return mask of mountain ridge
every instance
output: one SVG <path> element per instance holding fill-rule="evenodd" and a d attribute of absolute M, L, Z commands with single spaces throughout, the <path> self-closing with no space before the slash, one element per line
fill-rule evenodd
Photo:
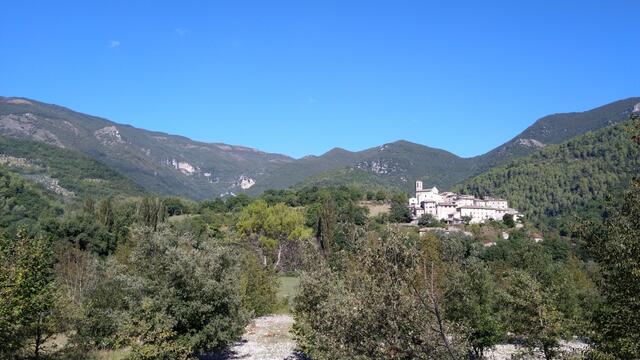
<path fill-rule="evenodd" d="M 151 192 L 198 198 L 211 198 L 223 193 L 243 188 L 243 180 L 251 178 L 262 172 L 270 170 L 293 159 L 285 155 L 268 153 L 246 147 L 219 143 L 204 143 L 181 136 L 140 129 L 130 125 L 116 123 L 110 120 L 84 114 L 56 105 L 41 103 L 30 99 L 1 97 L 0 102 L 0 134 L 11 137 L 34 140 L 80 151 L 92 158 L 107 165 L 141 185 Z"/>
<path fill-rule="evenodd" d="M 555 144 L 528 156 L 516 159 L 459 183 L 454 189 L 461 192 L 481 196 L 500 196 L 509 200 L 512 205 L 522 211 L 529 220 L 539 224 L 544 223 L 549 228 L 563 228 L 568 232 L 571 215 L 579 214 L 583 218 L 587 217 L 598 218 L 605 210 L 606 201 L 617 201 L 632 179 L 640 170 L 640 149 L 631 137 L 640 127 L 640 118 L 615 124 L 580 135 L 560 144 Z"/>
<path fill-rule="evenodd" d="M 0 135 L 38 141 L 79 151 L 121 173 L 151 192 L 201 199 L 242 192 L 258 194 L 265 190 L 284 188 L 302 184 L 358 183 L 375 184 L 410 191 L 414 180 L 419 179 L 444 189 L 513 159 L 526 156 L 547 146 L 567 140 L 578 135 L 626 120 L 627 116 L 640 102 L 638 97 L 624 99 L 582 112 L 552 114 L 539 119 L 513 138 L 485 154 L 464 158 L 446 150 L 431 147 L 402 139 L 357 151 L 336 147 L 320 155 L 310 155 L 295 159 L 286 155 L 266 152 L 248 146 L 193 140 L 185 136 L 144 129 L 95 116 L 83 114 L 59 105 L 42 103 L 28 98 L 0 97 Z"/>

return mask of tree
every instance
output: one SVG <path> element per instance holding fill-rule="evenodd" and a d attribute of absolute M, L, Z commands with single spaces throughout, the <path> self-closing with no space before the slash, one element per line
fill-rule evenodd
<path fill-rule="evenodd" d="M 189 212 L 189 204 L 182 199 L 175 197 L 168 197 L 163 199 L 164 204 L 168 216 L 172 216 L 181 215 Z"/>
<path fill-rule="evenodd" d="M 418 225 L 422 226 L 431 227 L 443 227 L 444 225 L 432 215 L 430 214 L 423 214 L 418 220 Z"/>
<path fill-rule="evenodd" d="M 411 221 L 411 211 L 408 205 L 406 195 L 404 194 L 396 194 L 392 199 L 392 201 L 389 216 L 391 221 L 399 223 L 407 223 Z"/>
<path fill-rule="evenodd" d="M 24 230 L 20 230 L 14 240 L 10 241 L 3 240 L 0 249 L 0 343 L 2 343 L 0 354 L 9 358 L 13 358 L 24 351 L 30 343 L 33 347 L 27 352 L 38 359 L 42 354 L 42 347 L 49 337 L 61 330 L 62 326 L 56 307 L 58 294 L 53 274 L 53 255 L 51 251 L 51 243 L 43 237 L 29 237 Z"/>
<path fill-rule="evenodd" d="M 590 252 L 600 267 L 600 272 L 602 280 L 599 284 L 600 291 L 604 299 L 603 304 L 597 311 L 595 321 L 596 334 L 594 339 L 596 353 L 604 358 L 640 358 L 640 332 L 632 330 L 640 328 L 640 257 L 640 182 L 636 180 L 626 194 L 624 202 L 619 210 L 612 210 L 612 214 L 602 225 L 588 224 L 583 230 L 583 235 L 588 241 Z"/>
<path fill-rule="evenodd" d="M 83 309 L 84 315 L 77 326 L 76 333 L 79 341 L 90 346 L 107 347 L 132 346 L 132 359 L 182 359 L 193 358 L 201 354 L 222 349 L 238 338 L 247 322 L 248 314 L 245 308 L 245 296 L 263 296 L 266 277 L 259 275 L 246 279 L 248 269 L 241 269 L 243 254 L 232 247 L 222 246 L 211 241 L 201 242 L 187 235 L 176 235 L 161 223 L 155 231 L 149 227 L 137 227 L 133 229 L 130 242 L 133 246 L 130 256 L 123 262 L 119 262 L 113 257 L 109 258 L 97 277 L 98 281 L 88 289 Z M 266 304 L 258 299 L 252 299 L 257 304 Z M 251 291 L 246 290 L 254 285 L 259 287 Z M 259 284 L 247 285 L 255 281 Z"/>
<path fill-rule="evenodd" d="M 88 214 L 93 215 L 91 216 L 95 215 L 95 201 L 91 195 L 87 195 L 84 200 L 83 205 L 83 211 Z"/>
<path fill-rule="evenodd" d="M 226 198 L 225 204 L 228 211 L 236 212 L 241 210 L 251 203 L 252 199 L 247 195 L 242 193 L 237 195 Z"/>
<path fill-rule="evenodd" d="M 280 203 L 270 207 L 264 200 L 257 200 L 244 208 L 239 216 L 236 227 L 240 233 L 255 244 L 257 248 L 261 253 L 263 258 L 263 263 L 266 267 L 270 261 L 274 269 L 279 269 L 282 258 L 283 251 L 288 247 L 300 241 L 311 237 L 311 230 L 305 226 L 304 215 L 299 209 L 292 208 Z"/>
<path fill-rule="evenodd" d="M 247 253 L 244 257 L 241 279 L 243 299 L 243 306 L 254 316 L 261 316 L 269 314 L 276 310 L 278 285 L 279 281 L 276 272 L 272 269 L 263 267 L 255 253 Z"/>
<path fill-rule="evenodd" d="M 375 199 L 376 195 L 375 191 L 369 190 L 366 192 L 366 200 L 369 201 L 373 201 Z"/>
<path fill-rule="evenodd" d="M 316 233 L 316 238 L 325 257 L 331 252 L 331 249 L 336 239 L 336 235 L 338 223 L 336 206 L 335 202 L 331 196 L 327 194 L 323 199 L 319 209 L 319 213 L 317 218 Z"/>
<path fill-rule="evenodd" d="M 448 320 L 461 324 L 469 343 L 468 359 L 484 359 L 485 351 L 501 342 L 506 334 L 505 327 L 501 318 L 497 286 L 491 274 L 483 263 L 479 259 L 474 259 L 452 275 L 452 280 L 448 282 L 448 286 L 445 297 L 446 306 L 445 311 Z"/>
<path fill-rule="evenodd" d="M 157 228 L 158 224 L 164 221 L 166 216 L 166 208 L 163 201 L 159 198 L 145 197 L 139 202 L 137 210 L 138 222 L 143 225 L 151 228 L 155 231 Z"/>
<path fill-rule="evenodd" d="M 98 203 L 98 207 L 96 215 L 96 218 L 99 223 L 108 228 L 111 228 L 114 224 L 114 215 L 113 206 L 112 202 L 114 202 L 110 196 L 103 199 Z M 90 212 L 86 214 L 91 214 Z"/>
<path fill-rule="evenodd" d="M 512 214 L 505 214 L 502 219 L 505 226 L 511 228 L 515 227 L 515 223 L 514 218 Z"/>
<path fill-rule="evenodd" d="M 344 254 L 343 265 L 334 268 L 312 249 L 310 255 L 309 271 L 303 273 L 299 294 L 294 301 L 296 322 L 295 329 L 298 344 L 305 353 L 315 359 L 462 359 L 464 342 L 455 326 L 444 318 L 444 284 L 447 265 L 442 262 L 437 242 L 434 238 L 422 238 L 395 230 L 389 230 L 383 233 L 359 238 L 352 251 Z"/>
<path fill-rule="evenodd" d="M 379 201 L 383 201 L 387 199 L 387 195 L 385 191 L 383 190 L 378 190 L 375 194 L 375 200 Z"/>
<path fill-rule="evenodd" d="M 562 315 L 558 310 L 554 301 L 554 296 L 543 288 L 542 284 L 527 272 L 520 270 L 513 270 L 508 274 L 504 300 L 508 311 L 509 328 L 523 343 L 528 349 L 539 349 L 547 360 L 554 358 L 557 353 L 560 337 L 566 333 Z"/>
<path fill-rule="evenodd" d="M 129 309 L 141 309 L 129 312 L 130 320 L 125 327 L 129 332 L 129 338 L 137 340 L 133 348 L 135 354 L 142 359 L 173 358 L 183 358 L 223 348 L 233 341 L 241 334 L 246 323 L 246 315 L 242 302 L 239 262 L 234 260 L 239 256 L 210 242 L 200 244 L 189 236 L 176 236 L 162 227 L 156 232 L 150 232 L 148 228 L 135 231 L 133 237 L 136 244 L 125 270 L 128 305 Z"/>

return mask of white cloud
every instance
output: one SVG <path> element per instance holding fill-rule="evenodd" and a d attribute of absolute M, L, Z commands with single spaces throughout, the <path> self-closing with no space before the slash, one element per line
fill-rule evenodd
<path fill-rule="evenodd" d="M 108 47 L 111 48 L 116 48 L 120 46 L 120 41 L 116 40 L 110 40 L 108 44 Z"/>

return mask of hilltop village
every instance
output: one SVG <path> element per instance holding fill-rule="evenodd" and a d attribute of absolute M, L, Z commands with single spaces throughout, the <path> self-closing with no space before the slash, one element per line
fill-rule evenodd
<path fill-rule="evenodd" d="M 507 200 L 491 197 L 479 198 L 469 195 L 463 195 L 451 192 L 444 192 L 440 193 L 436 186 L 424 190 L 422 181 L 416 181 L 415 189 L 416 193 L 415 197 L 409 198 L 409 206 L 412 211 L 413 218 L 418 219 L 427 213 L 438 220 L 444 221 L 450 224 L 459 224 L 465 222 L 465 220 L 469 223 L 482 223 L 489 220 L 502 221 L 504 216 L 508 214 L 512 215 L 515 221 L 522 216 L 517 210 L 509 207 Z"/>

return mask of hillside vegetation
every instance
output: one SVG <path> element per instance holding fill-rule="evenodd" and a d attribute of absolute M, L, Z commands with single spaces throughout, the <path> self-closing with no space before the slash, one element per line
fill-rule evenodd
<path fill-rule="evenodd" d="M 128 196 L 144 194 L 145 190 L 140 186 L 105 165 L 93 160 L 80 152 L 65 149 L 39 142 L 9 138 L 0 136 L 0 161 L 11 170 L 29 179 L 41 184 L 52 191 L 67 197 L 73 197 L 117 195 Z"/>
<path fill-rule="evenodd" d="M 0 134 L 8 137 L 32 140 L 82 152 L 89 157 L 106 165 L 140 185 L 150 192 L 168 195 L 184 196 L 196 199 L 210 198 L 225 193 L 242 191 L 240 184 L 242 176 L 254 178 L 259 174 L 269 171 L 293 159 L 283 155 L 265 153 L 251 148 L 217 143 L 203 143 L 179 136 L 137 128 L 113 122 L 106 119 L 76 112 L 66 108 L 33 100 L 0 97 Z"/>
<path fill-rule="evenodd" d="M 457 186 L 456 190 L 478 196 L 496 195 L 509 199 L 511 205 L 521 211 L 534 222 L 557 226 L 573 214 L 583 217 L 593 217 L 601 214 L 605 200 L 617 200 L 622 190 L 627 187 L 633 175 L 637 173 L 640 166 L 640 152 L 632 140 L 633 129 L 638 123 L 638 117 L 634 116 L 630 121 L 588 133 L 562 144 L 548 147 L 530 156 L 512 161 L 506 165 L 494 168 Z"/>
<path fill-rule="evenodd" d="M 279 188 L 283 186 L 330 186 L 353 185 L 365 188 L 370 186 L 388 188 L 407 191 L 411 188 L 415 179 L 421 178 L 430 183 L 440 184 L 446 188 L 471 175 L 471 170 L 466 160 L 446 151 L 425 146 L 405 141 L 397 141 L 377 147 L 357 152 L 351 152 L 340 149 L 335 149 L 319 157 L 309 157 L 282 166 L 277 172 L 259 179 L 258 185 L 251 189 L 251 193 L 257 193 L 270 188 Z"/>
<path fill-rule="evenodd" d="M 337 148 L 319 156 L 310 156 L 283 165 L 274 172 L 268 173 L 259 178 L 255 187 L 249 191 L 256 194 L 267 189 L 299 184 L 311 186 L 352 185 L 364 187 L 379 186 L 405 191 L 412 191 L 415 179 L 419 179 L 443 189 L 449 189 L 455 184 L 511 160 L 532 154 L 547 146 L 561 143 L 582 134 L 626 121 L 634 106 L 640 102 L 640 98 L 635 97 L 614 102 L 588 111 L 548 115 L 540 119 L 512 139 L 485 154 L 470 158 L 462 158 L 446 151 L 406 141 L 397 141 L 361 151 L 353 152 Z"/>
<path fill-rule="evenodd" d="M 266 153 L 247 147 L 195 141 L 184 137 L 141 129 L 73 111 L 62 107 L 26 99 L 0 97 L 0 135 L 32 140 L 79 151 L 93 159 L 103 163 L 151 192 L 166 195 L 186 196 L 195 199 L 206 199 L 225 194 L 246 192 L 255 196 L 269 189 L 280 189 L 301 185 L 357 185 L 363 187 L 373 184 L 402 191 L 410 191 L 416 178 L 443 190 L 493 167 L 533 153 L 546 146 L 560 143 L 587 132 L 625 121 L 640 98 L 628 98 L 583 112 L 556 114 L 541 118 L 514 138 L 485 154 L 471 158 L 463 158 L 449 152 L 401 140 L 359 151 L 353 151 L 337 148 L 319 156 L 308 156 L 296 159 L 283 155 Z"/>
<path fill-rule="evenodd" d="M 43 189 L 0 166 L 0 235 L 14 232 L 18 227 L 29 227 L 36 223 L 44 218 L 56 216 L 62 213 L 61 208 L 55 205 L 55 200 Z"/>
<path fill-rule="evenodd" d="M 503 164 L 507 161 L 534 153 L 543 146 L 562 143 L 577 136 L 612 125 L 626 121 L 636 104 L 640 103 L 640 97 L 633 97 L 613 102 L 584 112 L 557 113 L 543 117 L 512 139 L 487 153 L 473 158 L 477 172 L 481 172 L 497 165 Z"/>

